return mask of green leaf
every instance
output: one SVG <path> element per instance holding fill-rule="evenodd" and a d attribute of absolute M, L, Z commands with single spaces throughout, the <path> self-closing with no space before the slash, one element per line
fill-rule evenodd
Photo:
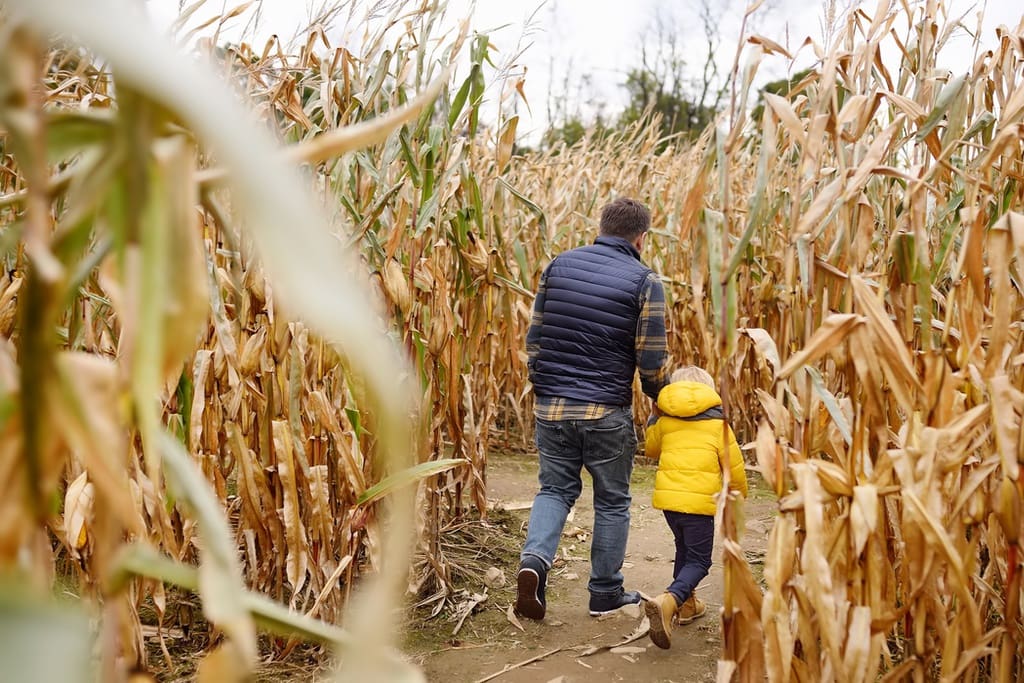
<path fill-rule="evenodd" d="M 990 131 L 993 125 L 996 121 L 996 117 L 990 112 L 984 111 L 977 119 L 966 132 L 963 137 L 964 142 L 970 139 L 983 131 Z"/>
<path fill-rule="evenodd" d="M 198 568 L 175 560 L 164 555 L 147 545 L 135 544 L 123 548 L 115 561 L 109 584 L 110 590 L 121 591 L 134 576 L 158 580 L 194 592 L 199 591 L 200 577 Z M 268 631 L 283 636 L 296 636 L 319 643 L 339 645 L 347 643 L 353 639 L 344 629 L 315 620 L 295 612 L 263 595 L 245 590 L 241 597 L 241 602 L 257 623 Z"/>
<path fill-rule="evenodd" d="M 356 501 L 358 505 L 370 504 L 388 495 L 397 489 L 407 486 L 428 477 L 468 463 L 466 459 L 442 459 L 422 463 L 388 476 L 373 486 L 365 490 Z"/>
<path fill-rule="evenodd" d="M 837 427 L 847 446 L 852 445 L 852 431 L 847 418 L 843 413 L 836 398 L 826 387 L 822 376 L 818 370 L 811 366 L 803 366 L 805 370 L 811 378 L 812 386 L 822 401 Z"/>
<path fill-rule="evenodd" d="M 32 592 L 25 587 L 8 583 L 0 588 L 0 660 L 4 663 L 0 679 L 7 681 L 60 681 L 66 683 L 86 683 L 97 680 L 93 667 L 93 631 L 85 614 L 69 605 L 60 605 L 53 601 L 28 597 Z"/>
<path fill-rule="evenodd" d="M 518 190 L 512 186 L 502 178 L 498 177 L 497 180 L 498 184 L 503 187 L 532 212 L 536 215 L 539 221 L 539 226 L 542 232 L 546 232 L 547 226 L 546 219 L 544 211 L 539 206 Z"/>
<path fill-rule="evenodd" d="M 480 64 L 473 64 L 469 75 L 461 86 L 452 102 L 448 118 L 448 123 L 449 129 L 453 129 L 456 123 L 468 97 L 471 86 L 475 78 L 477 72 L 480 68 Z"/>
<path fill-rule="evenodd" d="M 56 110 L 50 115 L 46 125 L 47 145 L 47 155 L 50 163 L 57 163 L 77 154 L 86 148 L 93 147 L 101 144 L 106 145 L 111 142 L 115 128 L 115 119 L 112 111 L 104 111 L 96 109 L 84 110 L 64 110 Z"/>
<path fill-rule="evenodd" d="M 723 328 L 722 312 L 722 289 L 721 285 L 722 255 L 721 249 L 724 218 L 722 213 L 706 207 L 701 213 L 701 220 L 703 224 L 709 271 L 710 290 L 713 308 L 713 317 L 717 331 L 721 332 Z"/>
<path fill-rule="evenodd" d="M 167 475 L 168 483 L 180 499 L 186 502 L 197 521 L 202 550 L 198 579 L 198 586 L 202 601 L 204 614 L 216 625 L 227 633 L 251 662 L 256 656 L 256 642 L 252 622 L 243 600 L 244 586 L 240 564 L 237 556 L 234 537 L 215 493 L 199 468 L 176 438 L 161 430 L 157 436 L 158 446 Z"/>
<path fill-rule="evenodd" d="M 930 113 L 915 136 L 918 141 L 922 141 L 941 123 L 949 109 L 964 90 L 965 82 L 965 74 L 952 79 L 945 85 L 937 98 L 935 106 Z"/>

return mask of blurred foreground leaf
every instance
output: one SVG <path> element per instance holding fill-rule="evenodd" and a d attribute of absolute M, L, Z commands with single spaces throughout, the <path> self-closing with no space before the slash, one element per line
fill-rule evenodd
<path fill-rule="evenodd" d="M 8 583 L 0 586 L 0 676 L 0 683 L 88 682 L 95 680 L 91 655 L 93 637 L 87 616 L 80 610 L 68 605 L 61 605 L 49 600 L 29 598 L 24 587 Z"/>

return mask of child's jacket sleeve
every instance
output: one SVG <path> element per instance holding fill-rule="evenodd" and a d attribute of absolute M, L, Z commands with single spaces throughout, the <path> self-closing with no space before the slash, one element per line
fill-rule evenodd
<path fill-rule="evenodd" d="M 730 426 L 728 433 L 728 443 L 727 448 L 730 466 L 730 488 L 739 492 L 746 498 L 748 495 L 748 486 L 746 477 L 743 457 L 734 434 Z"/>
<path fill-rule="evenodd" d="M 660 457 L 661 451 L 661 420 L 659 420 L 647 428 L 645 435 L 645 455 L 649 458 L 656 459 Z"/>

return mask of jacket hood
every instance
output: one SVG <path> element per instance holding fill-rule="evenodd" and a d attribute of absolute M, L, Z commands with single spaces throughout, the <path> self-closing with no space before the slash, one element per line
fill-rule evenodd
<path fill-rule="evenodd" d="M 683 418 L 696 416 L 722 403 L 721 397 L 713 388 L 700 382 L 690 381 L 682 381 L 669 384 L 662 389 L 658 396 L 658 407 L 663 414 Z"/>

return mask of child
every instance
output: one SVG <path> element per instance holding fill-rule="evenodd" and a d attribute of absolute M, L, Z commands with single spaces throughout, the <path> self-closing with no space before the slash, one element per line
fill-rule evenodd
<path fill-rule="evenodd" d="M 694 589 L 707 574 L 711 564 L 717 496 L 722 489 L 723 479 L 720 462 L 723 448 L 723 410 L 712 377 L 702 368 L 688 366 L 673 372 L 670 383 L 660 391 L 657 404 L 660 415 L 647 432 L 645 449 L 648 457 L 660 458 L 653 497 L 653 506 L 662 510 L 675 539 L 675 557 L 672 582 L 665 593 L 645 603 L 645 611 L 650 620 L 650 638 L 659 648 L 669 649 L 673 618 L 684 625 L 705 614 L 706 606 L 694 596 Z M 728 442 L 725 446 L 730 472 L 730 488 L 747 496 L 747 484 L 742 456 L 731 428 L 727 428 Z"/>

